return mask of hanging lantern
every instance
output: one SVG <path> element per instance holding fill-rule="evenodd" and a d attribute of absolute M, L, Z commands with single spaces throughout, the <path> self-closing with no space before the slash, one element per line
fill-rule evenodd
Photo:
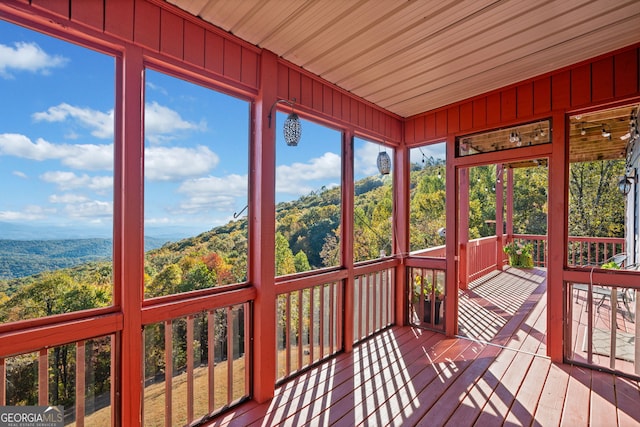
<path fill-rule="evenodd" d="M 300 140 L 301 136 L 301 123 L 299 117 L 296 113 L 292 112 L 288 116 L 283 126 L 283 130 L 285 141 L 288 146 L 297 146 Z"/>
<path fill-rule="evenodd" d="M 379 172 L 383 175 L 387 175 L 390 173 L 391 167 L 391 161 L 390 156 L 384 151 L 382 152 L 379 152 L 377 159 L 377 165 Z"/>

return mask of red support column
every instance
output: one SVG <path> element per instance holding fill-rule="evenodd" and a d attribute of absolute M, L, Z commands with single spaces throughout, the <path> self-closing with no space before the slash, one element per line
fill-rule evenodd
<path fill-rule="evenodd" d="M 455 165 L 451 159 L 455 159 L 455 138 L 449 137 L 446 142 L 446 231 L 446 288 L 445 311 L 445 332 L 447 336 L 452 336 L 458 333 L 458 269 L 463 263 L 457 253 L 459 237 L 462 233 L 458 228 L 459 214 L 460 197 L 458 191 L 461 185 Z M 467 236 L 466 228 L 463 235 Z M 468 216 L 465 212 L 464 216 Z"/>
<path fill-rule="evenodd" d="M 504 211 L 505 204 L 504 191 L 504 164 L 497 164 L 496 167 L 496 223 L 495 231 L 497 239 L 496 240 L 496 266 L 497 270 L 503 270 L 503 265 L 502 261 L 503 257 Z"/>
<path fill-rule="evenodd" d="M 143 56 L 140 48 L 128 44 L 123 57 L 123 80 L 117 81 L 116 108 L 116 116 L 121 120 L 116 120 L 115 143 L 115 168 L 114 185 L 115 189 L 114 236 L 114 281 L 116 296 L 116 304 L 120 303 L 124 321 L 118 357 L 121 368 L 120 377 L 121 385 L 120 402 L 122 407 L 121 420 L 114 420 L 117 425 L 120 421 L 123 425 L 136 426 L 141 425 L 141 404 L 143 379 L 142 368 L 142 333 L 141 314 L 143 295 L 144 243 L 143 234 L 143 206 L 144 202 L 142 161 L 144 148 L 143 125 Z"/>
<path fill-rule="evenodd" d="M 506 211 L 506 228 L 505 237 L 507 242 L 513 235 L 513 209 L 514 197 L 513 193 L 514 187 L 514 177 L 512 168 L 507 168 L 507 188 Z M 501 256 L 500 260 L 504 259 L 504 252 L 499 255 Z M 504 246 L 505 239 L 501 241 Z"/>
<path fill-rule="evenodd" d="M 354 289 L 355 283 L 353 271 L 354 261 L 354 252 L 353 248 L 354 236 L 354 178 L 353 163 L 354 159 L 353 148 L 353 133 L 350 129 L 343 133 L 342 139 L 343 154 L 342 167 L 342 208 L 341 229 L 342 265 L 349 273 L 344 282 L 344 296 L 343 300 L 344 308 L 343 325 L 341 325 L 343 332 L 343 346 L 345 352 L 351 352 L 353 348 L 354 336 Z"/>
<path fill-rule="evenodd" d="M 549 164 L 549 183 L 555 183 L 549 186 L 549 192 L 548 235 L 554 237 L 548 239 L 547 300 L 547 353 L 554 362 L 561 362 L 563 358 L 563 307 L 564 303 L 563 294 L 563 272 L 567 246 L 568 226 L 567 210 L 568 172 L 567 160 L 568 144 L 564 143 L 568 140 L 564 112 L 558 112 L 553 115 L 553 149 Z"/>
<path fill-rule="evenodd" d="M 257 289 L 257 295 L 254 303 L 253 336 L 253 390 L 255 400 L 261 403 L 270 399 L 274 396 L 276 372 L 276 305 L 275 282 L 275 129 L 281 124 L 276 123 L 276 112 L 274 107 L 270 128 L 268 117 L 271 107 L 277 99 L 278 64 L 276 55 L 268 51 L 263 51 L 261 61 L 260 90 L 252 111 L 252 128 L 250 146 L 249 234 L 249 280 Z"/>
<path fill-rule="evenodd" d="M 460 246 L 459 257 L 459 277 L 460 289 L 467 289 L 468 285 L 468 255 L 467 250 L 469 238 L 468 232 L 469 228 L 469 168 L 461 168 L 459 171 L 459 183 L 458 228 L 459 238 L 458 242 Z M 452 193 L 455 197 L 456 193 Z"/>
<path fill-rule="evenodd" d="M 393 222 L 394 226 L 394 253 L 400 255 L 401 263 L 396 267 L 395 282 L 395 323 L 402 326 L 408 318 L 406 313 L 408 304 L 407 301 L 406 285 L 407 278 L 406 267 L 404 263 L 405 254 L 409 253 L 409 183 L 410 179 L 409 164 L 409 149 L 404 145 L 395 149 L 394 170 L 394 183 L 395 205 Z"/>

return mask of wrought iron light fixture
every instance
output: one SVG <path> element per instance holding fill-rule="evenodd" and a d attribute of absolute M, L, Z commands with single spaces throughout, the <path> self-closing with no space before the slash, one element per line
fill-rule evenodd
<path fill-rule="evenodd" d="M 297 98 L 293 98 L 292 101 L 284 100 L 277 100 L 271 107 L 268 118 L 269 120 L 269 127 L 271 127 L 272 116 L 274 107 L 279 103 L 285 103 L 291 106 L 291 113 L 287 117 L 283 126 L 283 132 L 286 144 L 289 146 L 297 146 L 300 140 L 302 131 L 300 119 L 298 115 L 294 112 L 293 108 Z"/>
<path fill-rule="evenodd" d="M 385 152 L 387 151 L 380 151 L 377 158 L 377 165 L 379 172 L 383 175 L 387 175 L 390 173 L 391 167 L 391 161 L 390 156 Z"/>
<path fill-rule="evenodd" d="M 634 169 L 630 169 L 628 168 L 625 176 L 621 177 L 618 183 L 618 188 L 623 195 L 627 195 L 630 191 L 633 183 L 637 182 L 638 178 L 636 174 Z"/>

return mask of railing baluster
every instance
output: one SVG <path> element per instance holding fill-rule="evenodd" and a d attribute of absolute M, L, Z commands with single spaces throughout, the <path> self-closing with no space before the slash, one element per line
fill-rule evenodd
<path fill-rule="evenodd" d="M 285 355 L 286 359 L 285 364 L 285 376 L 289 376 L 291 373 L 291 336 L 291 303 L 290 298 L 291 294 L 287 292 L 286 296 L 285 315 Z"/>
<path fill-rule="evenodd" d="M 6 406 L 6 363 L 4 358 L 0 358 L 0 406 Z"/>
<path fill-rule="evenodd" d="M 325 304 L 324 291 L 325 285 L 319 285 L 319 293 L 320 291 L 319 300 L 320 304 L 319 317 L 319 342 L 320 360 L 325 356 L 325 347 L 324 343 L 325 329 L 324 321 L 325 317 L 324 315 L 325 311 Z"/>
<path fill-rule="evenodd" d="M 43 349 L 39 351 L 38 372 L 38 401 L 40 406 L 48 406 L 48 349 Z"/>
<path fill-rule="evenodd" d="M 303 291 L 298 289 L 298 327 L 297 325 L 298 333 L 298 361 L 297 370 L 300 370 L 303 365 L 303 349 L 304 345 L 303 334 L 303 314 L 304 316 L 303 309 L 304 304 L 303 297 Z"/>
<path fill-rule="evenodd" d="M 309 362 L 310 364 L 314 362 L 314 347 L 315 341 L 314 343 L 315 338 L 314 331 L 315 326 L 314 317 L 315 309 L 314 303 L 315 287 L 309 288 Z"/>
<path fill-rule="evenodd" d="M 340 308 L 344 308 L 343 304 L 343 294 L 340 290 L 344 289 L 341 282 L 334 282 L 330 285 L 334 287 L 334 291 L 337 295 L 337 306 Z M 343 338 L 343 328 L 338 326 L 337 331 L 337 345 L 342 346 Z M 344 324 L 343 315 L 343 310 L 341 309 L 336 310 L 337 324 L 342 325 Z"/>
<path fill-rule="evenodd" d="M 76 427 L 84 427 L 85 409 L 85 341 L 80 341 L 76 343 L 76 390 L 75 401 L 76 409 L 75 413 L 76 421 Z"/>
<path fill-rule="evenodd" d="M 329 335 L 330 343 L 329 354 L 333 354 L 335 350 L 335 336 L 336 338 L 335 329 L 336 326 L 334 320 L 335 313 L 334 298 L 335 293 L 333 285 L 329 284 L 329 292 L 330 290 L 329 299 L 329 325 L 330 337 Z"/>
<path fill-rule="evenodd" d="M 207 351 L 208 391 L 208 408 L 209 414 L 215 410 L 215 320 L 214 311 L 207 311 L 207 338 L 208 346 Z"/>
<path fill-rule="evenodd" d="M 165 328 L 164 334 L 165 336 L 165 426 L 169 427 L 173 425 L 172 418 L 172 389 L 173 367 L 173 359 L 172 355 L 173 345 L 173 328 L 171 319 L 164 322 Z"/>
<path fill-rule="evenodd" d="M 227 321 L 227 406 L 233 401 L 233 368 L 234 356 L 233 336 L 234 332 L 233 323 L 233 318 L 234 316 L 232 307 L 226 307 Z"/>
<path fill-rule="evenodd" d="M 194 353 L 193 343 L 194 337 L 194 315 L 189 315 L 186 320 L 187 324 L 186 339 L 187 365 L 186 369 L 187 381 L 187 422 L 190 423 L 194 420 Z"/>

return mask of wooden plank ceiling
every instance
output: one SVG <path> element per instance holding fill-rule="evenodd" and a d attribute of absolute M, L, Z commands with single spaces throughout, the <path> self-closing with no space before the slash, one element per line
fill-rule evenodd
<path fill-rule="evenodd" d="M 638 42 L 640 38 L 640 8 L 638 0 L 408 0 L 166 0 L 182 9 L 312 72 L 348 91 L 403 117 L 408 117 L 520 81 Z"/>

